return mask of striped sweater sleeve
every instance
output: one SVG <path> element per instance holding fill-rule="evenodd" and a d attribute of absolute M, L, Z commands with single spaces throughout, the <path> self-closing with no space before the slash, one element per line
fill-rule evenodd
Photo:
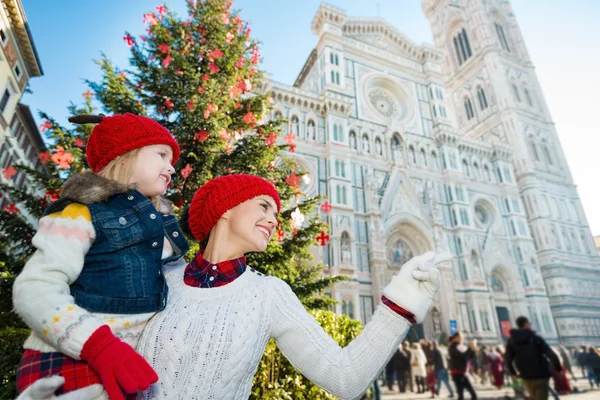
<path fill-rule="evenodd" d="M 61 211 L 42 218 L 39 224 L 39 229 L 32 241 L 36 251 L 15 281 L 13 289 L 13 301 L 15 310 L 32 330 L 35 335 L 59 351 L 78 360 L 83 346 L 92 333 L 102 325 L 101 321 L 84 309 L 76 305 L 70 293 L 69 285 L 75 281 L 82 271 L 85 256 L 95 239 L 95 234 L 89 210 L 85 205 L 73 203 Z"/>

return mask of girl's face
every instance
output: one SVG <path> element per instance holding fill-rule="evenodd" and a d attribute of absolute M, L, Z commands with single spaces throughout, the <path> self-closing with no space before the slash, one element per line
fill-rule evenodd
<path fill-rule="evenodd" d="M 171 164 L 173 155 L 171 147 L 164 144 L 144 146 L 140 151 L 135 161 L 132 174 L 129 183 L 136 184 L 137 191 L 148 197 L 156 196 L 164 194 L 170 182 L 174 169 Z"/>
<path fill-rule="evenodd" d="M 267 195 L 261 195 L 244 202 L 229 210 L 224 216 L 229 223 L 229 237 L 232 248 L 240 249 L 244 254 L 248 252 L 260 252 L 264 251 L 275 232 L 278 224 L 278 214 L 276 204 L 272 197 Z"/>

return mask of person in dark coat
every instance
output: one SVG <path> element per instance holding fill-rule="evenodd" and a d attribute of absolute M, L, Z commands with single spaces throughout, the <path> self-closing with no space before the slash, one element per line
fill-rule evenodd
<path fill-rule="evenodd" d="M 511 329 L 510 334 L 510 338 L 506 347 L 506 364 L 514 378 L 522 378 L 529 394 L 532 400 L 547 400 L 549 393 L 550 363 L 556 371 L 561 371 L 562 367 L 557 356 L 542 338 L 535 333 L 532 329 L 529 320 L 523 316 L 519 316 L 516 321 L 518 329 Z"/>
<path fill-rule="evenodd" d="M 407 386 L 411 381 L 410 386 L 412 392 L 412 385 L 410 372 L 411 366 L 411 353 L 404 346 L 400 346 L 396 360 L 395 366 L 398 379 L 399 391 L 403 394 L 406 390 Z"/>
<path fill-rule="evenodd" d="M 399 350 L 397 350 L 392 356 L 392 357 L 388 362 L 386 365 L 385 370 L 386 383 L 389 390 L 391 391 L 393 390 L 393 386 L 395 379 L 394 375 L 395 371 L 395 366 L 397 362 L 397 360 L 399 356 Z"/>
<path fill-rule="evenodd" d="M 450 361 L 449 364 L 450 371 L 458 396 L 458 400 L 463 400 L 463 393 L 465 389 L 470 393 L 472 400 L 477 400 L 477 395 L 467 375 L 466 374 L 468 361 L 475 356 L 474 346 L 474 342 L 472 342 L 469 348 L 462 343 L 462 335 L 458 332 L 449 338 L 451 344 L 449 347 L 448 352 Z"/>

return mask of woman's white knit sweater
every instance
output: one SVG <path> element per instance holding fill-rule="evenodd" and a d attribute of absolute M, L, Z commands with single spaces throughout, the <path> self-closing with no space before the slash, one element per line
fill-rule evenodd
<path fill-rule="evenodd" d="M 139 395 L 138 399 L 248 399 L 251 390 L 252 380 L 269 339 L 274 338 L 279 348 L 292 364 L 314 383 L 342 399 L 353 399 L 361 396 L 398 347 L 410 326 L 409 322 L 383 305 L 378 306 L 370 323 L 366 325 L 362 333 L 345 348 L 340 347 L 305 309 L 287 284 L 280 279 L 260 274 L 249 268 L 239 278 L 224 286 L 213 288 L 198 288 L 185 285 L 183 279 L 185 262 L 164 270 L 170 290 L 167 308 L 152 318 L 146 327 L 138 344 L 138 352 L 148 360 L 159 375 L 159 381 L 146 392 Z"/>

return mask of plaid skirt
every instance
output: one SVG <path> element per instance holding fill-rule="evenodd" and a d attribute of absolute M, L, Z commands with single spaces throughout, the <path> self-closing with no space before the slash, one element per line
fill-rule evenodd
<path fill-rule="evenodd" d="M 52 352 L 44 353 L 33 350 L 25 350 L 20 362 L 17 372 L 17 388 L 20 393 L 37 380 L 48 376 L 57 375 L 64 377 L 65 381 L 64 385 L 55 392 L 55 395 L 63 394 L 95 384 L 101 384 L 100 376 L 93 370 L 89 366 L 86 361 L 71 358 L 59 352 Z M 126 396 L 128 400 L 136 399 L 136 394 Z"/>

